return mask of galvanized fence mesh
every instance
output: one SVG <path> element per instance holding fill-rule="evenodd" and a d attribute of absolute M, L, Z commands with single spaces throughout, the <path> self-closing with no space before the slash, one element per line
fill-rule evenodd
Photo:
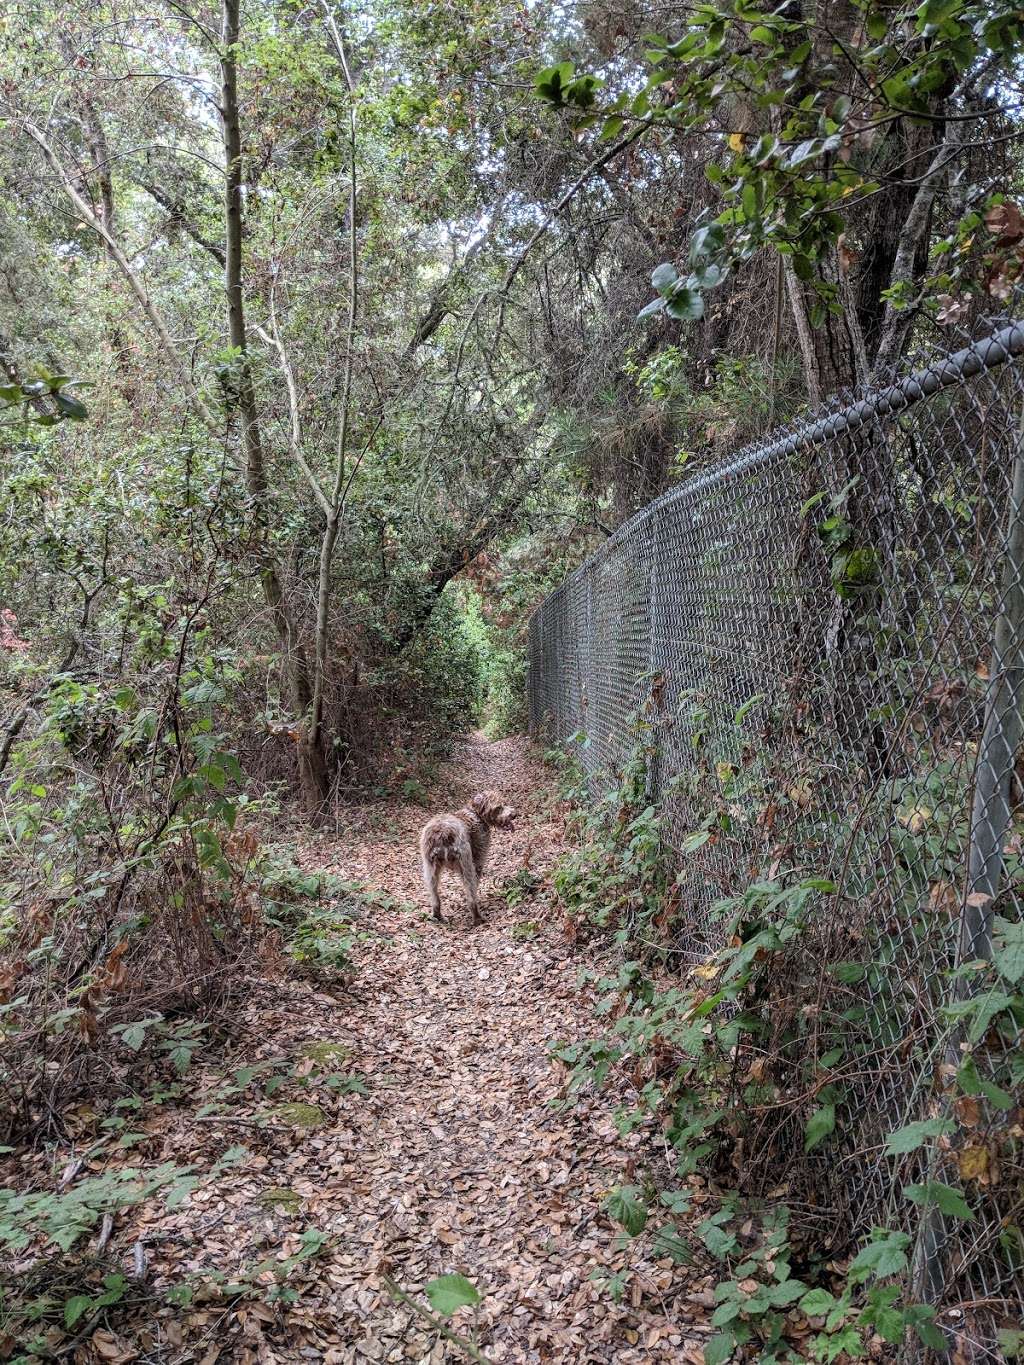
<path fill-rule="evenodd" d="M 675 488 L 629 521 L 537 610 L 529 627 L 529 700 L 532 731 L 573 747 L 595 792 L 608 789 L 634 741 L 630 718 L 643 705 L 658 739 L 650 783 L 678 861 L 681 895 L 675 942 L 684 972 L 720 945 L 724 922 L 715 905 L 757 880 L 819 876 L 838 886 L 814 938 L 822 968 L 817 998 L 793 1005 L 846 1021 L 858 1055 L 838 1062 L 846 1120 L 833 1141 L 807 1160 L 791 1193 L 858 1234 L 876 1224 L 911 1232 L 913 1292 L 941 1306 L 940 1321 L 964 1345 L 994 1350 L 994 1328 L 1018 1326 L 1024 1287 L 1024 1183 L 1020 977 L 1024 977 L 1022 930 L 1024 607 L 1024 324 L 988 323 L 965 348 L 917 361 L 904 377 L 831 406 Z M 802 1151 L 807 1105 L 786 1102 L 765 1122 L 764 1145 L 776 1152 L 773 1179 L 786 1172 L 785 1150 Z M 913 1182 L 961 1189 L 973 1216 L 957 1219 L 907 1200 L 903 1186 Z M 930 1118 L 934 1142 L 899 1161 L 882 1154 L 889 1131 Z"/>

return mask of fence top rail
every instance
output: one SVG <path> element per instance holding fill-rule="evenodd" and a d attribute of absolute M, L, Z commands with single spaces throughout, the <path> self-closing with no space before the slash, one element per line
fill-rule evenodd
<path fill-rule="evenodd" d="M 892 417 L 941 390 L 1006 363 L 1010 359 L 1024 355 L 1024 322 L 1014 321 L 954 352 L 918 369 L 897 382 L 868 390 L 861 398 L 836 411 L 818 409 L 821 415 L 801 420 L 743 448 L 738 454 L 694 475 L 676 487 L 666 491 L 624 523 L 535 609 L 531 621 L 573 584 L 666 506 L 691 500 L 713 485 L 740 475 L 761 464 L 810 450 L 841 434 L 857 430 L 875 419 Z"/>

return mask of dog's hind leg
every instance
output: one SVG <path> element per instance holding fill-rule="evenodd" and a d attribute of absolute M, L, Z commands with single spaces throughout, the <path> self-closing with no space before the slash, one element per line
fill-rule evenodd
<path fill-rule="evenodd" d="M 439 885 L 441 874 L 441 867 L 432 861 L 425 850 L 421 850 L 422 873 L 430 904 L 435 919 L 442 922 L 441 907 L 439 892 Z"/>
<path fill-rule="evenodd" d="M 479 888 L 477 872 L 472 850 L 467 840 L 459 849 L 460 870 L 466 889 L 469 900 L 469 904 L 474 925 L 482 923 L 479 906 Z"/>

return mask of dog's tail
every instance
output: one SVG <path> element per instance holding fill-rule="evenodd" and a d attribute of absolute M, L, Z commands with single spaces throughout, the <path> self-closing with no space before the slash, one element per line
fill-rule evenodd
<path fill-rule="evenodd" d="M 458 844 L 459 836 L 457 830 L 447 825 L 442 825 L 440 829 L 433 831 L 430 836 L 430 851 L 440 854 L 446 854 L 455 850 Z"/>

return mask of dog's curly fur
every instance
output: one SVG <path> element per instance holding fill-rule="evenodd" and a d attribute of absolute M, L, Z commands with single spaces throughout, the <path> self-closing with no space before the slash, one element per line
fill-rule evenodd
<path fill-rule="evenodd" d="M 468 898 L 474 924 L 482 923 L 479 906 L 479 880 L 483 874 L 493 829 L 508 829 L 515 818 L 517 812 L 505 803 L 497 792 L 488 791 L 475 794 L 467 806 L 454 813 L 435 816 L 421 830 L 420 843 L 423 877 L 434 917 L 442 922 L 439 886 L 441 875 L 446 869 L 462 877 Z"/>

